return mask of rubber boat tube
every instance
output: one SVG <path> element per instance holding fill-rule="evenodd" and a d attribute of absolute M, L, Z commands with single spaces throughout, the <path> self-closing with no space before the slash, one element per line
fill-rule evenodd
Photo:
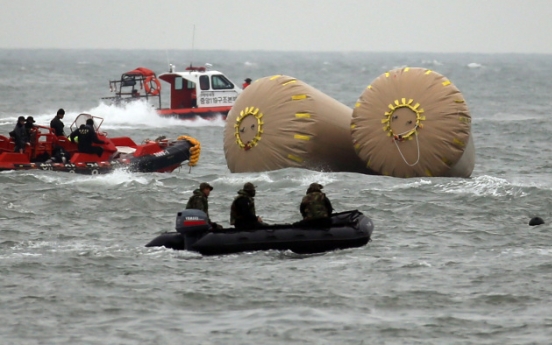
<path fill-rule="evenodd" d="M 197 210 L 185 210 L 177 214 L 176 225 L 177 232 L 169 232 L 161 234 L 148 243 L 146 247 L 163 246 L 170 249 L 194 251 L 204 255 L 217 255 L 264 250 L 288 250 L 300 254 L 308 254 L 319 253 L 333 250 L 360 247 L 366 245 L 370 240 L 374 225 L 370 219 L 357 210 L 349 211 L 333 214 L 330 218 L 310 221 L 302 221 L 291 224 L 281 224 L 271 225 L 265 228 L 248 231 L 241 231 L 234 228 L 223 229 L 219 232 L 211 232 L 204 212 Z"/>

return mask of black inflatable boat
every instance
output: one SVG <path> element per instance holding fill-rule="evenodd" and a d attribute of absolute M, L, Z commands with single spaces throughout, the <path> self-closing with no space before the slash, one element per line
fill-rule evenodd
<path fill-rule="evenodd" d="M 319 253 L 333 250 L 365 246 L 369 242 L 374 226 L 370 219 L 357 210 L 336 213 L 327 219 L 308 221 L 302 221 L 290 224 L 280 224 L 272 225 L 259 229 L 245 231 L 233 228 L 224 229 L 216 232 L 212 232 L 204 212 L 197 210 L 189 209 L 178 213 L 176 220 L 176 232 L 169 232 L 161 234 L 146 245 L 146 247 L 162 246 L 177 250 L 186 250 L 198 252 L 204 255 L 217 255 L 251 251 L 268 250 L 288 250 L 300 254 L 308 254 Z"/>

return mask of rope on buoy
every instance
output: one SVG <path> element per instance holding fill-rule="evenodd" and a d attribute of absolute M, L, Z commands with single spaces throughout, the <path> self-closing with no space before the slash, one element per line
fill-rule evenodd
<path fill-rule="evenodd" d="M 188 165 L 191 167 L 197 165 L 197 164 L 199 160 L 201 150 L 201 146 L 200 142 L 196 139 L 186 135 L 182 135 L 177 138 L 177 141 L 185 140 L 191 143 L 192 146 L 190 147 L 189 152 L 190 150 L 190 155 Z"/>
<path fill-rule="evenodd" d="M 404 137 L 400 134 L 396 135 L 393 137 L 393 141 L 400 155 L 403 160 L 408 166 L 412 167 L 418 164 L 420 157 L 420 145 L 418 139 L 418 134 L 414 133 L 415 139 L 416 137 L 417 154 L 417 158 L 415 162 L 411 164 L 407 161 L 402 152 L 397 142 L 403 141 Z M 405 132 L 406 133 L 409 131 Z"/>

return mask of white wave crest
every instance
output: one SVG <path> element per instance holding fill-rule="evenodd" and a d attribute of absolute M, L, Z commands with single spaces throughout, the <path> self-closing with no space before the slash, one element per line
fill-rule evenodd
<path fill-rule="evenodd" d="M 494 196 L 498 197 L 511 196 L 521 197 L 527 195 L 520 186 L 513 185 L 505 179 L 486 175 L 470 179 L 454 179 L 447 183 L 436 185 L 436 187 L 441 188 L 445 193 L 462 194 L 468 194 L 480 196 Z"/>

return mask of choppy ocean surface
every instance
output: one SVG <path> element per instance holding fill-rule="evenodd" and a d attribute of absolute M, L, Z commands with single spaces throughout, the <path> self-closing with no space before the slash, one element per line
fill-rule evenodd
<path fill-rule="evenodd" d="M 100 97 L 109 96 L 108 80 L 141 65 L 160 73 L 167 70 L 167 61 L 181 69 L 189 65 L 192 54 L 187 51 L 0 50 L 0 133 L 11 131 L 19 115 L 32 115 L 39 124 L 48 124 L 58 108 L 66 108 L 65 126 L 83 111 L 105 118 L 103 127 L 111 136 L 129 135 L 137 142 L 162 135 L 173 138 L 186 133 L 202 142 L 201 160 L 195 168 L 184 167 L 169 174 L 145 174 L 120 171 L 109 175 L 85 176 L 44 171 L 0 172 L 0 344 L 548 344 L 552 342 L 552 235 L 551 122 L 552 58 L 546 55 L 422 54 L 235 52 L 193 52 L 193 64 L 209 63 L 240 85 L 243 79 L 279 74 L 294 76 L 351 107 L 367 85 L 385 71 L 402 66 L 426 67 L 447 76 L 463 93 L 472 115 L 477 164 L 471 178 L 425 178 L 403 179 L 347 173 L 330 173 L 291 169 L 261 173 L 231 174 L 227 168 L 222 145 L 223 119 L 187 121 L 160 118 L 146 105 L 135 104 L 121 110 L 100 102 Z M 372 241 L 366 247 L 305 256 L 273 251 L 209 257 L 188 252 L 144 247 L 155 235 L 174 229 L 175 216 L 201 181 L 213 184 L 209 210 L 214 220 L 228 226 L 230 204 L 238 189 L 249 180 L 258 186 L 256 201 L 259 214 L 269 223 L 299 220 L 298 205 L 310 182 L 320 182 L 337 211 L 360 209 L 376 223 Z M 547 224 L 535 227 L 527 226 L 531 216 L 541 216 Z"/>

